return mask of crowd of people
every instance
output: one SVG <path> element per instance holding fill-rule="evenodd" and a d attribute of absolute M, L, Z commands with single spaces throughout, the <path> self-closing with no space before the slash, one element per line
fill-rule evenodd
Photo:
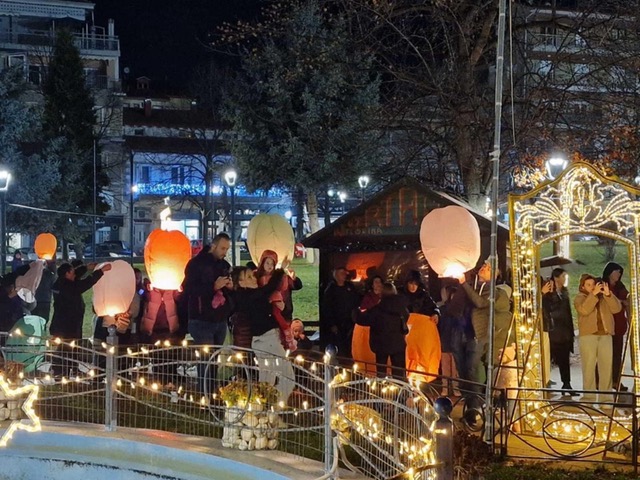
<path fill-rule="evenodd" d="M 328 344 L 337 344 L 339 356 L 353 361 L 368 374 L 386 375 L 390 366 L 393 375 L 399 378 L 415 378 L 429 383 L 440 375 L 454 379 L 458 378 L 469 381 L 468 389 L 473 390 L 486 381 L 487 357 L 489 337 L 489 283 L 491 279 L 491 266 L 486 261 L 472 278 L 447 279 L 444 283 L 437 303 L 427 291 L 420 272 L 412 270 L 404 280 L 399 292 L 394 285 L 379 275 L 373 275 L 365 281 L 365 292 L 360 292 L 348 278 L 348 271 L 343 267 L 336 268 L 333 273 L 334 278 L 323 293 L 321 315 L 321 347 Z M 511 326 L 511 289 L 506 285 L 499 285 L 496 294 L 496 311 L 494 341 L 494 365 L 500 365 L 501 349 L 512 341 Z M 444 382 L 442 394 L 459 394 L 458 382 Z"/>
<path fill-rule="evenodd" d="M 443 395 L 460 395 L 459 386 L 480 393 L 489 364 L 497 368 L 512 362 L 515 351 L 510 288 L 500 282 L 499 272 L 492 273 L 490 263 L 486 261 L 476 272 L 443 281 L 437 302 L 428 294 L 420 272 L 411 270 L 399 290 L 382 275 L 373 274 L 363 282 L 364 291 L 349 280 L 349 273 L 345 267 L 334 268 L 332 280 L 321 297 L 320 352 L 329 344 L 337 345 L 339 357 L 347 364 L 353 361 L 368 375 L 407 377 L 429 382 L 441 375 L 458 381 L 442 383 Z M 304 287 L 285 257 L 279 269 L 277 252 L 265 249 L 258 264 L 232 268 L 225 258 L 232 242 L 223 232 L 188 262 L 181 291 L 158 291 L 136 268 L 136 294 L 127 312 L 96 319 L 93 338 L 104 342 L 110 326 L 115 326 L 120 345 L 170 340 L 173 345 L 190 335 L 196 345 L 223 345 L 230 332 L 233 345 L 254 350 L 257 360 L 271 356 L 284 356 L 286 351 L 315 349 L 300 320 L 293 317 L 292 292 Z M 584 391 L 626 390 L 620 379 L 623 360 L 623 341 L 628 328 L 628 291 L 622 281 L 623 267 L 609 262 L 600 279 L 586 273 L 580 278 L 579 291 L 572 302 L 576 310 Z M 101 267 L 76 261 L 56 266 L 55 261 L 48 261 L 42 271 L 42 276 L 33 301 L 27 302 L 16 293 L 16 279 L 31 267 L 16 263 L 12 273 L 5 275 L 0 283 L 0 331 L 9 331 L 24 314 L 41 316 L 47 323 L 50 334 L 68 341 L 81 339 L 86 308 L 82 294 L 96 284 L 110 267 L 108 263 Z M 552 385 L 549 369 L 552 362 L 558 366 L 564 395 L 575 395 L 571 382 L 570 355 L 574 348 L 575 332 L 565 270 L 557 267 L 541 285 L 543 352 L 549 356 L 543 361 L 544 377 Z M 293 389 L 294 372 L 289 362 L 280 362 L 275 368 L 259 370 L 260 380 L 274 383 L 285 400 Z M 211 393 L 216 387 L 216 370 L 203 364 L 198 369 L 199 387 Z M 492 349 L 489 344 L 489 285 L 494 274 L 497 281 Z M 61 347 L 60 359 L 52 365 L 54 375 L 67 375 L 70 363 L 62 361 L 71 355 Z M 497 373 L 498 383 L 510 377 Z"/>

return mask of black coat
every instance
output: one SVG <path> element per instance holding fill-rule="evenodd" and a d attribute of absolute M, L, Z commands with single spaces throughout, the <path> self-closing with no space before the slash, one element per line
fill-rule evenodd
<path fill-rule="evenodd" d="M 370 326 L 370 338 L 369 342 L 371 350 L 377 354 L 396 354 L 402 352 L 406 349 L 405 335 L 408 333 L 406 323 L 409 315 L 406 298 L 400 295 L 383 295 L 381 302 L 369 310 L 361 313 L 357 317 L 356 322 L 361 325 Z"/>
<path fill-rule="evenodd" d="M 91 288 L 103 275 L 103 270 L 96 270 L 90 276 L 72 281 L 65 278 L 58 278 L 52 287 L 53 297 L 53 315 L 50 327 L 50 331 L 51 335 L 67 339 L 71 339 L 82 338 L 82 329 L 84 313 L 84 303 L 82 294 Z"/>
<path fill-rule="evenodd" d="M 352 313 L 355 308 L 359 306 L 360 300 L 360 296 L 351 282 L 346 282 L 344 286 L 338 286 L 335 282 L 331 282 L 325 291 L 322 299 L 321 320 L 322 327 L 328 330 L 332 327 L 336 326 L 345 333 L 349 332 L 353 327 Z"/>
<path fill-rule="evenodd" d="M 183 282 L 183 290 L 182 301 L 186 302 L 188 319 L 199 320 L 209 322 L 226 322 L 232 313 L 232 306 L 229 293 L 226 289 L 222 289 L 227 300 L 224 304 L 215 309 L 211 306 L 214 295 L 214 283 L 220 276 L 229 276 L 230 265 L 225 259 L 217 259 L 210 254 L 208 248 L 200 252 L 189 261 L 185 269 L 185 278 Z"/>
<path fill-rule="evenodd" d="M 242 326 L 250 325 L 250 331 L 251 337 L 260 336 L 272 329 L 279 328 L 279 324 L 273 316 L 273 306 L 270 301 L 270 296 L 280 287 L 284 275 L 284 271 L 279 269 L 275 271 L 268 283 L 262 287 L 254 288 L 248 288 L 238 287 L 233 293 L 233 302 L 235 306 L 234 313 L 235 320 Z M 249 331 L 245 330 L 244 335 L 248 335 Z"/>
<path fill-rule="evenodd" d="M 573 345 L 574 337 L 574 327 L 572 318 L 571 305 L 567 288 L 562 288 L 561 292 L 550 292 L 542 296 L 543 316 L 543 320 L 549 332 L 549 339 L 551 343 L 565 343 Z"/>

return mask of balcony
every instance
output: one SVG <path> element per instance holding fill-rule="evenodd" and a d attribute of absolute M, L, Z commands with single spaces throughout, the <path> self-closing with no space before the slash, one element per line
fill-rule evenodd
<path fill-rule="evenodd" d="M 49 48 L 53 46 L 55 35 L 50 31 L 39 31 L 34 30 L 23 32 L 12 32 L 4 31 L 0 32 L 0 49 L 24 50 L 28 51 L 36 49 L 39 47 Z M 91 55 L 104 57 L 115 56 L 119 56 L 119 41 L 117 36 L 101 35 L 86 35 L 74 33 L 74 44 L 80 51 L 81 55 Z"/>

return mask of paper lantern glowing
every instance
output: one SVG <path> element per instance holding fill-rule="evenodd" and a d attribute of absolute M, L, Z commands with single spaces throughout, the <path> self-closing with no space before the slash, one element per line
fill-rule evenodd
<path fill-rule="evenodd" d="M 480 233 L 477 221 L 469 211 L 462 207 L 456 206 L 447 206 L 447 207 L 435 209 L 425 216 L 422 222 L 420 232 L 420 238 L 422 250 L 431 268 L 442 277 L 458 277 L 465 272 L 474 268 L 480 256 Z"/>
<path fill-rule="evenodd" d="M 49 233 L 42 233 L 37 236 L 35 240 L 34 247 L 35 252 L 39 258 L 47 260 L 51 260 L 55 258 L 57 246 L 57 239 L 53 234 Z"/>
<path fill-rule="evenodd" d="M 191 246 L 190 241 L 182 232 L 175 230 L 169 231 L 158 229 L 151 232 L 146 241 L 144 251 L 144 257 L 146 270 L 153 287 L 162 290 L 178 290 L 182 284 L 186 265 L 191 258 Z"/>
<path fill-rule="evenodd" d="M 258 265 L 262 254 L 265 250 L 273 250 L 278 254 L 279 265 L 285 257 L 292 259 L 294 251 L 295 240 L 292 228 L 288 221 L 284 217 L 277 214 L 259 214 L 252 218 L 247 229 L 247 245 L 253 261 Z"/>
<path fill-rule="evenodd" d="M 135 294 L 136 281 L 134 271 L 130 264 L 122 260 L 117 260 L 111 263 L 111 270 L 104 272 L 103 276 L 93 287 L 93 305 L 96 315 L 100 317 L 108 315 L 111 316 L 128 311 L 130 305 Z M 96 268 L 101 268 L 104 263 L 97 266 Z"/>

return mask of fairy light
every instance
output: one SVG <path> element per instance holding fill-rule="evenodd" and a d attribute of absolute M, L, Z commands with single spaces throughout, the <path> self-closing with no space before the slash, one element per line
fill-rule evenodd
<path fill-rule="evenodd" d="M 592 167 L 582 163 L 575 163 L 556 180 L 523 195 L 510 195 L 509 202 L 513 281 L 514 291 L 513 295 L 516 339 L 518 347 L 517 357 L 519 385 L 535 391 L 518 393 L 522 399 L 538 397 L 538 402 L 521 401 L 521 419 L 532 433 L 541 434 L 542 430 L 553 438 L 585 442 L 588 435 L 600 441 L 630 435 L 631 415 L 624 412 L 617 414 L 615 409 L 610 416 L 594 409 L 592 415 L 587 411 L 572 412 L 554 408 L 542 396 L 541 338 L 538 326 L 540 315 L 540 289 L 538 284 L 539 246 L 560 232 L 563 236 L 586 233 L 609 237 L 628 245 L 631 275 L 631 319 L 637 318 L 640 305 L 638 295 L 640 291 L 640 203 L 637 199 L 640 194 L 640 190 L 603 176 Z M 640 335 L 637 328 L 632 328 L 632 345 L 640 345 Z M 640 360 L 640 348 L 632 347 L 631 353 L 636 363 Z M 625 236 L 628 230 L 636 232 L 632 237 Z M 637 382 L 634 393 L 639 394 Z M 609 229 L 608 225 L 614 225 L 614 229 Z"/>
<path fill-rule="evenodd" d="M 0 439 L 0 447 L 6 447 L 13 435 L 17 430 L 23 430 L 29 432 L 36 432 L 41 430 L 41 423 L 33 408 L 33 403 L 38 399 L 39 387 L 33 384 L 16 388 L 12 388 L 9 382 L 5 381 L 4 377 L 0 375 L 0 390 L 2 390 L 6 398 L 13 398 L 27 394 L 27 397 L 22 404 L 21 408 L 27 417 L 29 421 L 16 420 L 11 423 Z"/>

